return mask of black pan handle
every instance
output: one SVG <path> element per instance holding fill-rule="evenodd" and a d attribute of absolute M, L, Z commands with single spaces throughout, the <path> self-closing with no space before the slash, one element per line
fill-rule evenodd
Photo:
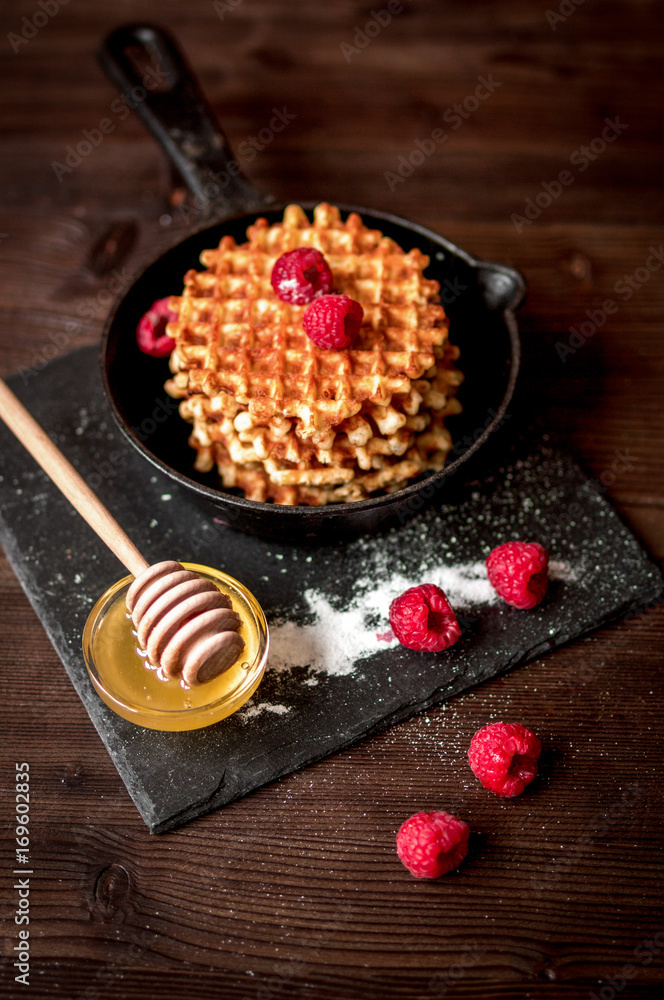
<path fill-rule="evenodd" d="M 103 42 L 98 54 L 100 64 L 159 143 L 191 192 L 202 219 L 221 218 L 266 207 L 274 200 L 256 190 L 242 172 L 232 153 L 229 143 L 186 60 L 171 35 L 158 26 L 146 24 L 126 24 L 112 31 Z M 137 66 L 138 56 L 148 66 L 142 75 Z"/>

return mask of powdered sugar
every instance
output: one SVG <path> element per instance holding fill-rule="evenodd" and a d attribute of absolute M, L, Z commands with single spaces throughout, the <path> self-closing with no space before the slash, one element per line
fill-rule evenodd
<path fill-rule="evenodd" d="M 320 674 L 339 677 L 354 673 L 363 660 L 379 652 L 400 645 L 389 629 L 388 612 L 391 601 L 407 589 L 422 583 L 434 583 L 444 591 L 454 609 L 459 610 L 494 604 L 500 599 L 488 580 L 483 560 L 447 565 L 429 565 L 425 560 L 413 574 L 390 573 L 387 560 L 378 558 L 375 552 L 368 558 L 367 575 L 355 581 L 341 608 L 328 594 L 316 589 L 307 589 L 304 594 L 307 612 L 304 624 L 289 620 L 273 621 L 270 626 L 270 650 L 268 669 L 281 672 L 297 667 L 308 667 L 311 675 Z M 576 573 L 565 563 L 553 563 L 554 576 L 559 579 L 576 579 Z"/>
<path fill-rule="evenodd" d="M 580 570 L 562 561 L 552 560 L 549 563 L 549 579 L 567 581 L 575 581 L 579 579 Z"/>
<path fill-rule="evenodd" d="M 243 722 L 247 722 L 267 712 L 280 716 L 287 714 L 291 710 L 288 706 L 281 704 L 274 704 L 266 702 L 255 703 L 250 699 L 238 714 L 238 718 Z"/>
<path fill-rule="evenodd" d="M 378 645 L 375 628 L 369 626 L 367 622 L 374 607 L 373 595 L 365 595 L 354 599 L 346 610 L 338 610 L 333 607 L 328 597 L 316 590 L 307 590 L 304 596 L 313 620 L 310 624 L 302 625 L 289 621 L 273 625 L 270 630 L 270 654 L 268 663 L 270 669 L 281 671 L 297 666 L 309 666 L 312 670 L 338 676 L 346 675 L 353 672 L 358 661 L 377 651 Z"/>
<path fill-rule="evenodd" d="M 442 588 L 455 609 L 496 602 L 498 597 L 487 579 L 483 563 L 478 561 L 448 566 L 443 565 L 422 567 L 418 575 L 388 574 L 386 566 L 373 568 L 376 572 L 357 580 L 343 608 L 335 607 L 329 596 L 316 589 L 306 590 L 304 596 L 310 621 L 305 624 L 286 621 L 271 623 L 269 668 L 280 672 L 296 666 L 308 666 L 313 671 L 341 677 L 354 672 L 360 661 L 386 648 L 397 646 L 398 642 L 389 632 L 388 611 L 391 601 L 405 590 L 422 582 L 434 583 Z"/>

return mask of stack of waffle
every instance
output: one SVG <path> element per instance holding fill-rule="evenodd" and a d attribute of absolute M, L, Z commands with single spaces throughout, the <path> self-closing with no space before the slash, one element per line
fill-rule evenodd
<path fill-rule="evenodd" d="M 169 305 L 178 318 L 167 326 L 175 342 L 167 391 L 181 401 L 180 414 L 194 426 L 189 442 L 196 451 L 195 468 L 206 473 L 216 466 L 225 487 L 242 489 L 249 500 L 316 505 L 362 499 L 378 491 L 395 491 L 424 470 L 441 468 L 452 445 L 444 418 L 461 410 L 454 396 L 462 377 L 453 365 L 459 351 L 448 343 L 448 322 L 437 300 L 438 283 L 422 277 L 430 260 L 416 248 L 408 253 L 379 231 L 368 229 L 354 212 L 343 223 L 336 208 L 323 203 L 314 210 L 312 223 L 299 206 L 289 205 L 282 222 L 271 226 L 262 218 L 247 229 L 248 242 L 238 246 L 230 235 L 223 237 L 218 248 L 202 252 L 203 272 L 188 271 L 182 296 L 171 298 Z M 270 281 L 273 265 L 283 253 L 300 247 L 315 247 L 323 253 L 333 273 L 334 291 L 350 296 L 364 307 L 362 329 L 349 348 L 337 351 L 320 349 L 309 340 L 301 323 L 306 306 L 293 306 L 277 298 Z"/>

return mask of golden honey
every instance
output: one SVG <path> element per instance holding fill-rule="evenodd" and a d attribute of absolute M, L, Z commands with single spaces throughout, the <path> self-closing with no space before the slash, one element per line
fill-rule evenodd
<path fill-rule="evenodd" d="M 224 673 L 204 684 L 188 687 L 180 677 L 168 678 L 149 662 L 146 654 L 138 648 L 133 624 L 126 608 L 125 597 L 134 577 L 127 576 L 110 587 L 93 608 L 84 629 L 83 648 L 87 668 L 94 687 L 104 702 L 125 719 L 152 729 L 182 731 L 210 725 L 232 714 L 250 698 L 263 677 L 268 651 L 268 629 L 263 612 L 253 595 L 238 581 L 216 569 L 192 563 L 181 563 L 184 567 L 211 581 L 229 597 L 242 622 L 239 633 L 246 643 L 240 659 Z"/>

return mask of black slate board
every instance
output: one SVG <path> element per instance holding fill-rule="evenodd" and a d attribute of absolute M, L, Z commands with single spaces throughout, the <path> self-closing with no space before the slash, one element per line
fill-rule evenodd
<path fill-rule="evenodd" d="M 626 527 L 573 463 L 543 440 L 507 463 L 458 502 L 429 509 L 404 526 L 378 537 L 313 549 L 265 542 L 225 528 L 137 455 L 118 433 L 101 394 L 95 348 L 85 348 L 10 380 L 16 392 L 151 560 L 174 558 L 211 564 L 241 578 L 260 600 L 274 634 L 274 652 L 260 688 L 247 708 L 214 726 L 189 733 L 158 733 L 126 722 L 103 705 L 89 682 L 81 651 L 81 633 L 89 611 L 102 592 L 125 572 L 5 428 L 0 426 L 0 540 L 141 815 L 152 832 L 167 831 L 359 739 L 618 618 L 655 603 L 662 596 L 662 578 Z M 465 634 L 451 650 L 439 655 L 415 653 L 385 639 L 389 599 L 414 582 L 445 582 L 462 591 L 456 600 Z M 557 568 L 544 603 L 532 612 L 520 612 L 488 597 L 480 564 L 493 546 L 503 541 L 528 536 L 546 545 Z"/>

